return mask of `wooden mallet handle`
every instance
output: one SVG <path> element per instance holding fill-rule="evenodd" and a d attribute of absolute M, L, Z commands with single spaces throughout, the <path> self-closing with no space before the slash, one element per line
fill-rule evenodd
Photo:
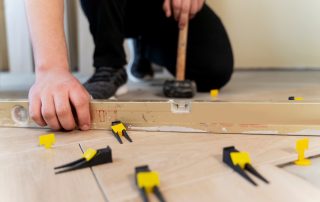
<path fill-rule="evenodd" d="M 188 27 L 189 23 L 188 20 L 185 26 L 182 30 L 179 31 L 178 47 L 177 54 L 176 73 L 176 79 L 179 81 L 185 80 L 185 76 L 186 58 L 187 43 L 188 33 Z"/>

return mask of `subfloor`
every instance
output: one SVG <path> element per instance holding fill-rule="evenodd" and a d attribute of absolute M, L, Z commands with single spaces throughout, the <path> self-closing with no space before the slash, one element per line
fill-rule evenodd
<path fill-rule="evenodd" d="M 320 71 L 310 70 L 278 70 L 274 71 L 268 70 L 237 70 L 234 74 L 230 82 L 222 89 L 218 99 L 225 101 L 280 101 L 287 100 L 289 96 L 303 96 L 306 100 L 313 101 L 320 101 Z M 118 97 L 119 100 L 166 100 L 162 92 L 162 85 L 165 80 L 171 77 L 166 73 L 158 74 L 155 79 L 147 82 L 136 83 L 130 82 L 128 84 L 129 92 L 126 94 Z M 27 98 L 28 90 L 34 80 L 32 76 L 7 75 L 0 73 L 0 99 Z M 194 99 L 197 100 L 211 100 L 209 93 L 198 93 Z M 75 75 L 83 82 L 89 77 L 87 76 Z M 19 80 L 25 81 L 26 85 L 21 85 Z"/>
<path fill-rule="evenodd" d="M 269 70 L 239 70 L 234 73 L 230 82 L 222 89 L 218 99 L 224 101 L 287 101 L 289 96 L 302 96 L 309 100 L 320 101 L 320 71 L 306 70 L 308 71 L 295 70 L 291 71 L 281 70 L 277 70 L 273 71 Z M 159 79 L 155 81 L 151 81 L 146 84 L 136 84 L 131 86 L 129 93 L 119 98 L 120 99 L 130 100 L 131 99 L 135 100 L 156 99 L 156 100 L 165 99 L 162 94 L 162 84 L 165 79 Z M 209 93 L 198 93 L 194 100 L 211 100 Z"/>

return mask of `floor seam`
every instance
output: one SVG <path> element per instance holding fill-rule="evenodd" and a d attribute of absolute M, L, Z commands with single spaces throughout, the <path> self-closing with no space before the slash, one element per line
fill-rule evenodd
<path fill-rule="evenodd" d="M 102 187 L 97 177 L 92 168 L 91 166 L 90 168 L 91 172 L 94 178 L 99 189 L 103 196 L 105 202 L 109 202 L 109 201 L 105 192 L 104 192 Z M 82 153 L 84 153 L 83 149 L 81 145 L 82 144 L 79 144 L 80 150 L 81 148 Z"/>

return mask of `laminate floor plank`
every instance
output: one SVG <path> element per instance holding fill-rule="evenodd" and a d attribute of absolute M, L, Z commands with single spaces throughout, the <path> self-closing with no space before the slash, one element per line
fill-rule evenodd
<path fill-rule="evenodd" d="M 0 201 L 21 202 L 21 201 L 28 202 L 54 202 L 59 201 L 70 202 L 75 201 L 79 202 L 81 201 L 85 202 L 90 201 L 103 202 L 105 201 L 104 196 L 100 190 L 96 182 L 93 174 L 90 168 L 62 174 L 56 176 L 53 168 L 55 167 L 74 160 L 80 158 L 82 153 L 78 144 L 72 144 L 74 145 L 63 146 L 53 149 L 45 150 L 44 148 L 37 150 L 0 155 Z"/>
<path fill-rule="evenodd" d="M 222 151 L 223 147 L 233 145 L 240 150 L 249 152 L 254 166 L 275 166 L 278 164 L 292 161 L 298 157 L 294 149 L 296 140 L 302 137 L 283 136 L 241 135 L 220 135 L 200 133 L 174 133 L 152 132 L 131 132 L 130 135 L 134 142 L 130 143 L 124 141 L 123 145 L 105 140 L 86 142 L 80 144 L 85 149 L 90 147 L 96 149 L 110 145 L 113 151 L 114 163 L 92 168 L 105 193 L 111 201 L 130 201 L 140 197 L 134 182 L 134 167 L 142 165 L 149 165 L 151 170 L 159 171 L 162 185 L 160 186 L 165 190 L 188 183 L 191 181 L 201 181 L 207 178 L 214 178 L 232 172 L 226 165 L 222 163 Z M 320 137 L 310 137 L 310 150 L 306 155 L 314 155 L 320 153 Z M 192 196 L 194 194 L 190 191 L 184 194 Z"/>

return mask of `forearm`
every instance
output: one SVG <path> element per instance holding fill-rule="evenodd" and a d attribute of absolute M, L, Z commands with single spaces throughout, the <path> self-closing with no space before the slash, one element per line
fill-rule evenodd
<path fill-rule="evenodd" d="M 68 62 L 67 49 L 65 40 L 64 29 L 64 0 L 25 0 L 26 7 L 29 26 L 33 48 L 35 60 L 36 69 L 36 73 L 44 72 L 53 68 L 68 69 Z"/>

